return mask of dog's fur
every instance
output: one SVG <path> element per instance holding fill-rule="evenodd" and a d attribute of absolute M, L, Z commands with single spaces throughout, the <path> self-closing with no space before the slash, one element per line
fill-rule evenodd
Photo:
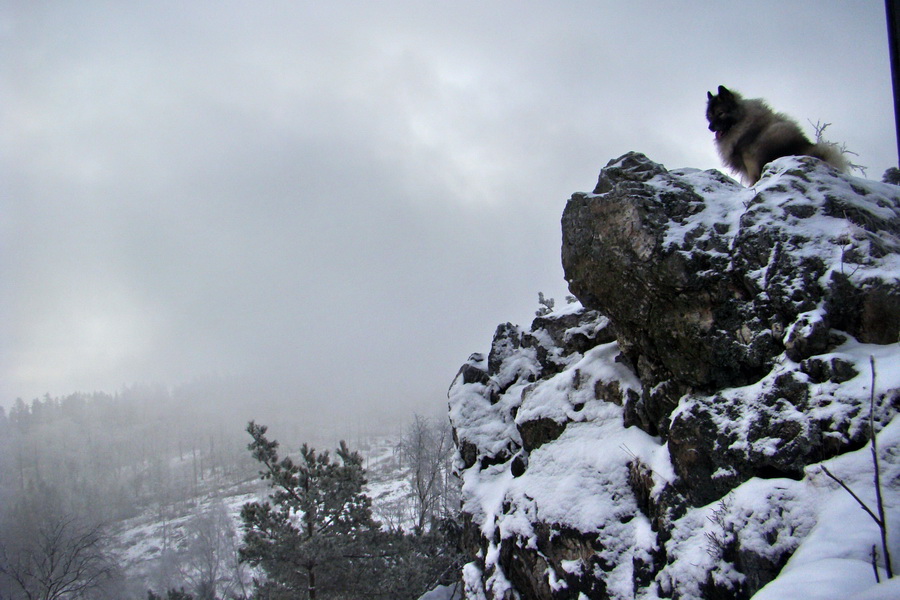
<path fill-rule="evenodd" d="M 739 94 L 719 85 L 717 95 L 708 92 L 707 115 L 710 131 L 714 132 L 717 149 L 722 159 L 728 167 L 738 173 L 750 184 L 758 182 L 764 165 L 779 157 L 795 155 L 805 155 L 820 158 L 842 172 L 847 170 L 847 163 L 838 149 L 831 143 L 813 143 L 804 134 L 797 123 L 786 115 L 774 112 L 762 99 L 745 99 Z"/>

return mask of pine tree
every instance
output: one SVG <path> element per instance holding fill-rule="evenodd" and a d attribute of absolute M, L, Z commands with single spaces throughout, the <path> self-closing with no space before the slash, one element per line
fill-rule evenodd
<path fill-rule="evenodd" d="M 265 435 L 267 427 L 250 422 L 247 429 L 253 440 L 248 447 L 254 458 L 262 464 L 261 477 L 270 481 L 272 490 L 268 501 L 244 504 L 241 515 L 245 531 L 241 557 L 245 562 L 261 568 L 266 575 L 266 581 L 258 583 L 258 597 L 272 599 L 306 597 L 310 600 L 327 597 L 338 592 L 348 592 L 361 583 L 348 574 L 360 571 L 352 564 L 366 554 L 361 546 L 368 535 L 377 535 L 377 526 L 371 515 L 371 501 L 363 492 L 365 481 L 362 457 L 342 442 L 336 452 L 338 460 L 333 460 L 327 451 L 321 454 L 304 444 L 297 463 L 288 457 L 278 458 L 278 441 L 269 441 Z"/>

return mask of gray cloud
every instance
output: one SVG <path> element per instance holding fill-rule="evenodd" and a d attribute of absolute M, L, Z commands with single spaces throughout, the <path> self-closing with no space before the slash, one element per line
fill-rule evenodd
<path fill-rule="evenodd" d="M 735 5 L 577 2 L 407 3 L 272 3 L 243 7 L 201 2 L 146 5 L 4 2 L 0 11 L 0 108 L 2 189 L 0 315 L 1 402 L 78 390 L 111 390 L 136 380 L 175 383 L 214 373 L 244 377 L 300 409 L 329 417 L 340 411 L 438 410 L 455 369 L 471 351 L 485 350 L 495 325 L 505 319 L 525 324 L 534 312 L 538 290 L 561 299 L 566 290 L 559 264 L 559 217 L 569 193 L 591 189 L 600 166 L 627 150 L 640 150 L 669 166 L 719 167 L 703 117 L 704 92 L 722 83 L 766 98 L 796 118 L 831 122 L 830 134 L 856 151 L 874 179 L 896 162 L 885 29 L 882 4 L 759 3 Z"/>

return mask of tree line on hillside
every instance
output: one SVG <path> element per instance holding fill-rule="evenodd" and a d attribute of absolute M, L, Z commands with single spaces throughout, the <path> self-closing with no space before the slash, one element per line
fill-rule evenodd
<path fill-rule="evenodd" d="M 115 394 L 74 394 L 60 398 L 45 397 L 27 403 L 18 398 L 7 414 L 0 410 L 0 504 L 13 504 L 19 498 L 32 495 L 41 487 L 54 487 L 67 508 L 107 520 L 126 518 L 149 506 L 165 508 L 195 496 L 205 487 L 242 476 L 252 477 L 253 466 L 243 447 L 243 440 L 228 428 L 228 423 L 216 417 L 186 390 L 149 386 L 136 386 Z"/>

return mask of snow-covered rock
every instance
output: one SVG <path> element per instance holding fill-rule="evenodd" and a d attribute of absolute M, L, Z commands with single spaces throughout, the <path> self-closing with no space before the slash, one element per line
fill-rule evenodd
<path fill-rule="evenodd" d="M 562 262 L 576 303 L 538 319 L 527 329 L 507 323 L 498 327 L 489 354 L 472 354 L 451 385 L 448 404 L 457 442 L 472 562 L 463 571 L 467 599 L 757 598 L 880 597 L 872 564 L 872 545 L 883 568 L 878 527 L 849 494 L 823 472 L 823 465 L 874 507 L 869 417 L 873 399 L 888 520 L 893 532 L 900 522 L 900 357 L 900 188 L 838 174 L 816 159 L 792 156 L 772 162 L 756 186 L 746 189 L 716 171 L 668 170 L 633 152 L 609 163 L 592 194 L 574 194 L 563 216 Z M 897 571 L 900 543 L 892 547 Z"/>

